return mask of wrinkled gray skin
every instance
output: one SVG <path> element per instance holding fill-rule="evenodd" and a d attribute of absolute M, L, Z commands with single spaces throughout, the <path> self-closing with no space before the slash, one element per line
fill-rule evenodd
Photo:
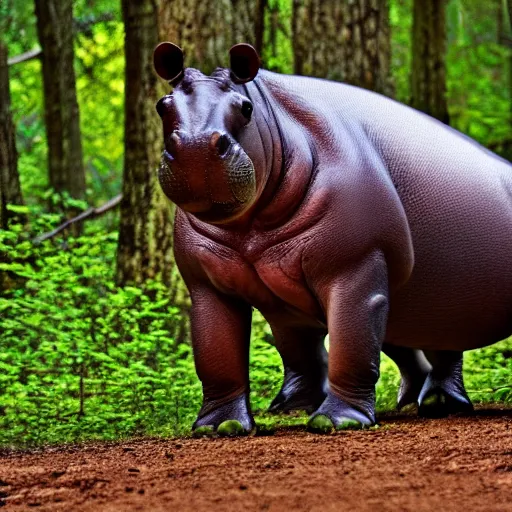
<path fill-rule="evenodd" d="M 309 427 L 320 430 L 328 423 L 339 428 L 374 424 L 375 385 L 379 374 L 379 356 L 382 348 L 396 361 L 402 373 L 400 405 L 418 401 L 423 414 L 440 415 L 472 409 L 462 383 L 462 352 L 497 342 L 512 333 L 512 166 L 465 136 L 431 118 L 380 95 L 343 84 L 303 77 L 285 76 L 261 70 L 254 80 L 242 85 L 232 83 L 228 70 L 217 70 L 210 78 L 188 68 L 171 95 L 162 99 L 158 109 L 163 120 L 166 150 L 160 175 L 163 191 L 179 205 L 175 225 L 175 257 L 192 296 L 192 333 L 197 372 L 203 384 L 204 403 L 194 427 L 217 428 L 227 420 L 237 420 L 247 432 L 254 426 L 248 402 L 248 350 L 252 306 L 258 308 L 269 322 L 285 366 L 285 381 L 271 408 L 277 410 L 305 409 L 313 413 Z M 252 117 L 244 120 L 239 111 L 244 100 L 253 103 Z M 231 187 L 239 170 L 246 185 Z M 330 340 L 329 355 L 324 351 L 323 340 L 328 331 Z"/>

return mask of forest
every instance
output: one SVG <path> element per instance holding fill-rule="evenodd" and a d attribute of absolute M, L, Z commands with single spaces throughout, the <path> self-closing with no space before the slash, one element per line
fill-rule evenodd
<path fill-rule="evenodd" d="M 195 372 L 188 323 L 190 300 L 173 257 L 173 205 L 164 197 L 156 177 L 163 141 L 155 103 L 170 88 L 153 70 L 152 52 L 160 41 L 172 41 L 184 49 L 187 65 L 209 73 L 217 66 L 228 66 L 230 46 L 241 41 L 251 43 L 261 56 L 263 68 L 282 73 L 305 75 L 342 81 L 392 97 L 447 123 L 508 160 L 512 160 L 512 0 L 98 0 L 0 0 L 0 446 L 23 446 L 138 436 L 170 436 L 188 434 L 201 403 L 201 386 Z M 306 415 L 272 416 L 265 412 L 281 385 L 284 371 L 267 323 L 258 315 L 254 316 L 250 358 L 251 402 L 260 430 L 305 423 Z M 512 403 L 512 341 L 511 337 L 495 345 L 464 354 L 464 380 L 473 403 Z M 377 393 L 377 411 L 394 409 L 400 377 L 393 363 L 383 354 Z"/>

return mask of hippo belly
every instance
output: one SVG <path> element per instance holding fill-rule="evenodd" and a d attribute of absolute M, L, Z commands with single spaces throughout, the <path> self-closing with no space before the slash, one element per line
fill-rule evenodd
<path fill-rule="evenodd" d="M 454 166 L 438 173 L 433 177 L 427 173 L 416 173 L 413 182 L 399 190 L 408 218 L 413 240 L 415 263 L 409 282 L 391 298 L 391 306 L 386 339 L 388 343 L 425 349 L 466 350 L 491 344 L 512 335 L 512 168 L 494 157 L 481 153 L 478 159 L 468 169 Z"/>
<path fill-rule="evenodd" d="M 263 251 L 255 258 L 254 253 L 248 258 L 248 251 L 244 251 L 240 254 L 228 248 L 216 244 L 212 247 L 201 247 L 196 253 L 211 281 L 220 292 L 240 297 L 261 311 L 266 318 L 277 318 L 285 324 L 295 324 L 325 326 L 325 318 L 317 301 L 308 288 L 301 269 L 301 259 L 302 249 L 301 236 Z"/>

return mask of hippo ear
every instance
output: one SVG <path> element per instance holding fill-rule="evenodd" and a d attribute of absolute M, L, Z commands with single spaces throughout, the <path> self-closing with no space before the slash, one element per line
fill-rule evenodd
<path fill-rule="evenodd" d="M 177 81 L 182 76 L 184 68 L 184 58 L 182 49 L 173 43 L 167 42 L 163 42 L 156 47 L 153 55 L 154 67 L 158 75 L 162 78 L 172 83 Z"/>
<path fill-rule="evenodd" d="M 239 84 L 246 83 L 253 80 L 257 74 L 261 64 L 257 51 L 250 45 L 245 43 L 241 43 L 233 46 L 230 50 L 230 60 L 231 78 L 233 82 Z"/>

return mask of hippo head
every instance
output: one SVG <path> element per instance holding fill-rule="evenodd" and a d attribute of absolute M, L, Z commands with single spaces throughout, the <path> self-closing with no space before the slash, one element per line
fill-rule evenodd
<path fill-rule="evenodd" d="M 252 122 L 253 104 L 238 85 L 254 80 L 260 66 L 259 56 L 250 45 L 240 44 L 230 49 L 231 69 L 217 69 L 208 77 L 196 69 L 184 68 L 184 59 L 182 50 L 174 44 L 166 42 L 156 47 L 154 54 L 154 65 L 158 75 L 173 84 L 173 91 L 159 100 L 156 108 L 163 122 L 165 144 L 159 175 L 159 180 L 164 193 L 182 209 L 194 215 L 204 222 L 222 223 L 239 217 L 255 203 L 259 192 L 260 172 L 256 170 L 262 166 L 258 156 L 261 152 L 257 130 Z"/>

